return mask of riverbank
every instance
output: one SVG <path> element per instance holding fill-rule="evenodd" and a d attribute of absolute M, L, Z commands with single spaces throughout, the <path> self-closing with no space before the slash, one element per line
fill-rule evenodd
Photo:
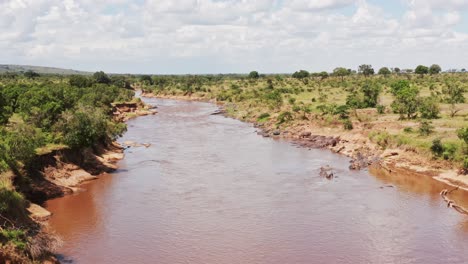
<path fill-rule="evenodd" d="M 426 177 L 431 177 L 436 180 L 461 189 L 468 191 L 468 176 L 460 174 L 458 169 L 453 166 L 450 162 L 441 160 L 434 160 L 426 154 L 420 154 L 413 148 L 403 148 L 396 146 L 385 148 L 371 140 L 372 132 L 388 129 L 383 124 L 369 128 L 357 122 L 353 122 L 353 130 L 345 130 L 336 126 L 324 126 L 323 116 L 314 115 L 306 120 L 298 120 L 279 128 L 276 122 L 258 122 L 258 114 L 245 119 L 238 113 L 246 110 L 233 103 L 220 102 L 206 96 L 193 96 L 158 94 L 156 95 L 150 92 L 143 92 L 141 96 L 151 98 L 161 98 L 179 100 L 203 101 L 217 104 L 225 115 L 254 124 L 259 129 L 258 133 L 263 136 L 288 139 L 296 145 L 307 148 L 323 148 L 328 149 L 335 153 L 344 155 L 351 158 L 350 169 L 358 169 L 365 168 L 371 165 L 376 165 L 389 173 L 404 173 Z"/>
<path fill-rule="evenodd" d="M 20 216 L 15 218 L 17 220 L 3 219 L 10 222 L 12 228 L 27 227 L 36 231 L 30 234 L 23 234 L 21 240 L 28 239 L 27 253 L 24 246 L 20 245 L 12 246 L 1 246 L 0 263 L 27 263 L 31 261 L 27 255 L 31 255 L 35 260 L 44 263 L 59 263 L 53 254 L 47 254 L 43 252 L 52 252 L 61 246 L 60 238 L 55 235 L 54 231 L 49 229 L 47 223 L 52 214 L 43 206 L 45 201 L 82 191 L 81 185 L 86 182 L 98 179 L 100 175 L 117 170 L 116 163 L 124 157 L 124 147 L 115 142 L 97 144 L 89 148 L 73 149 L 60 145 L 47 146 L 37 150 L 38 154 L 32 159 L 29 165 L 15 172 L 9 171 L 3 173 L 1 179 L 14 185 L 15 190 L 23 195 L 27 204 L 15 206 L 16 214 Z M 137 99 L 127 103 L 117 103 L 112 105 L 113 119 L 118 122 L 125 122 L 135 117 L 156 114 L 156 110 L 152 107 L 144 104 L 141 100 Z M 19 250 L 18 246 L 23 249 Z M 34 253 L 36 251 L 42 253 Z"/>

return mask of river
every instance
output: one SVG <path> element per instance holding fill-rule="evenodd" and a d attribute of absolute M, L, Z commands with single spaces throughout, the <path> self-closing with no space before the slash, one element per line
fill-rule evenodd
<path fill-rule="evenodd" d="M 263 263 L 267 264 L 302 263 L 468 263 L 468 218 L 446 207 L 438 193 L 447 186 L 428 178 L 397 175 L 389 176 L 382 172 L 350 171 L 348 158 L 323 150 L 310 150 L 293 146 L 289 142 L 258 136 L 252 125 L 218 115 L 210 115 L 217 107 L 207 103 L 152 99 L 144 99 L 148 104 L 157 104 L 159 113 L 153 116 L 140 117 L 128 122 L 128 132 L 119 140 L 151 143 L 150 148 L 134 147 L 128 149 L 116 172 L 84 185 L 86 191 L 47 202 L 47 207 L 53 214 L 49 225 L 66 241 L 58 256 L 65 263 L 217 263 Z M 333 166 L 336 178 L 328 180 L 319 176 L 319 168 L 325 165 Z M 468 201 L 468 196 L 460 192 L 459 198 Z"/>

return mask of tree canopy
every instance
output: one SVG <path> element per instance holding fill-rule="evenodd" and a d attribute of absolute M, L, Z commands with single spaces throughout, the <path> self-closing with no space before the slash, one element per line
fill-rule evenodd
<path fill-rule="evenodd" d="M 362 74 L 367 77 L 368 76 L 373 75 L 375 73 L 374 70 L 371 65 L 367 64 L 363 64 L 358 67 L 358 73 Z"/>
<path fill-rule="evenodd" d="M 301 79 L 309 77 L 310 73 L 308 71 L 304 70 L 299 70 L 301 71 L 297 71 L 293 73 L 292 77 L 294 78 Z"/>

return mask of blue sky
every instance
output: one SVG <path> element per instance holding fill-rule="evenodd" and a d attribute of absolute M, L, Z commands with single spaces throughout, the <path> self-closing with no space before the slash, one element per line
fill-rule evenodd
<path fill-rule="evenodd" d="M 302 68 L 311 71 L 331 70 L 339 66 L 356 69 L 359 64 L 372 64 L 376 69 L 383 66 L 406 68 L 413 68 L 417 65 L 438 63 L 444 68 L 468 68 L 468 0 L 238 0 L 0 0 L 0 64 L 27 64 L 70 68 L 91 71 L 100 70 L 123 73 L 162 73 L 166 74 L 195 73 L 222 73 L 258 71 L 267 73 L 276 72 L 292 72 Z"/>

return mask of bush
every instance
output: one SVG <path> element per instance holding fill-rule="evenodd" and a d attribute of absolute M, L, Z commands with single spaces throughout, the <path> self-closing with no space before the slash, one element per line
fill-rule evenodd
<path fill-rule="evenodd" d="M 340 119 L 348 119 L 349 117 L 349 107 L 346 105 L 342 105 L 335 107 L 333 110 L 333 114 L 335 115 L 339 115 Z"/>
<path fill-rule="evenodd" d="M 288 111 L 287 111 L 280 113 L 277 119 L 278 120 L 278 124 L 281 124 L 292 120 L 293 119 L 293 115 Z"/>
<path fill-rule="evenodd" d="M 419 134 L 423 136 L 427 136 L 434 132 L 434 127 L 433 127 L 431 122 L 426 120 L 422 120 L 419 127 Z"/>
<path fill-rule="evenodd" d="M 352 120 L 347 119 L 346 118 L 343 122 L 344 129 L 347 130 L 351 130 L 353 129 L 353 125 L 351 121 Z"/>
<path fill-rule="evenodd" d="M 69 79 L 69 83 L 72 87 L 73 86 L 81 88 L 88 87 L 92 86 L 93 83 L 94 82 L 85 76 L 79 75 L 71 75 Z"/>
<path fill-rule="evenodd" d="M 455 155 L 457 151 L 457 145 L 453 143 L 445 143 L 447 144 L 443 144 L 444 153 L 443 151 L 442 156 L 445 160 L 453 160 L 455 159 Z"/>
<path fill-rule="evenodd" d="M 56 132 L 61 133 L 63 142 L 72 148 L 90 147 L 97 143 L 108 143 L 116 138 L 116 137 L 121 135 L 126 129 L 125 124 L 110 121 L 105 113 L 100 109 L 96 109 L 89 107 L 80 106 L 75 110 L 71 111 L 67 111 L 63 113 L 60 120 L 55 127 Z"/>
<path fill-rule="evenodd" d="M 462 128 L 458 130 L 457 131 L 457 136 L 462 140 L 468 145 L 468 127 L 464 127 L 466 128 Z"/>
<path fill-rule="evenodd" d="M 383 105 L 378 105 L 376 106 L 378 114 L 384 114 L 385 112 L 386 107 Z"/>
<path fill-rule="evenodd" d="M 437 98 L 433 97 L 426 97 L 421 100 L 421 103 L 419 109 L 422 118 L 430 119 L 434 119 L 438 118 L 440 113 L 440 109 L 439 104 Z"/>
<path fill-rule="evenodd" d="M 444 148 L 442 144 L 440 139 L 434 139 L 430 148 L 435 157 L 439 157 L 443 154 L 444 150 Z"/>
<path fill-rule="evenodd" d="M 406 86 L 401 87 L 397 87 L 395 94 L 395 99 L 392 103 L 391 106 L 394 112 L 400 114 L 400 118 L 404 118 L 406 116 L 408 119 L 416 117 L 416 113 L 419 107 L 420 102 L 419 95 L 419 88 L 412 86 Z"/>
<path fill-rule="evenodd" d="M 270 117 L 270 114 L 268 113 L 262 113 L 262 114 L 258 116 L 257 120 L 262 120 L 266 119 Z"/>
<path fill-rule="evenodd" d="M 408 80 L 399 80 L 395 82 L 394 82 L 390 85 L 391 89 L 391 93 L 396 96 L 400 90 L 409 88 L 410 86 L 410 84 Z"/>
<path fill-rule="evenodd" d="M 402 130 L 406 133 L 412 133 L 413 131 L 412 127 L 406 127 Z"/>
<path fill-rule="evenodd" d="M 9 218 L 9 220 L 16 221 L 26 219 L 27 215 L 25 211 L 26 206 L 26 202 L 22 195 L 15 191 L 6 189 L 2 187 L 0 190 L 0 215 L 4 216 Z M 4 222 L 3 219 L 0 223 Z M 0 228 L 2 225 L 0 224 Z"/>
<path fill-rule="evenodd" d="M 98 71 L 100 72 L 95 72 L 93 75 L 93 77 L 97 83 L 109 84 L 111 81 L 112 80 L 108 77 L 109 76 L 102 71 Z"/>
<path fill-rule="evenodd" d="M 0 237 L 2 237 L 7 241 L 11 243 L 16 247 L 21 250 L 25 250 L 26 248 L 27 243 L 27 239 L 26 235 L 24 231 L 19 229 L 5 229 L 0 231 Z"/>

